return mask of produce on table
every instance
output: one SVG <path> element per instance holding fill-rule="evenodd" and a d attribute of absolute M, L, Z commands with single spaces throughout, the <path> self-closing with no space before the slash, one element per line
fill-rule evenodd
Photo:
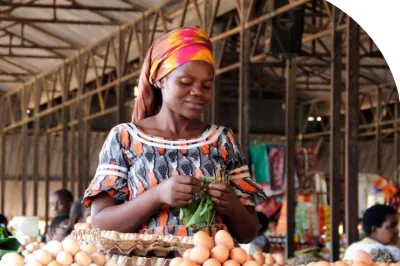
<path fill-rule="evenodd" d="M 88 230 L 92 229 L 92 219 L 90 215 L 88 218 L 87 216 L 86 223 L 76 223 L 74 226 L 74 230 Z"/>
<path fill-rule="evenodd" d="M 62 243 L 55 240 L 48 242 L 45 246 L 26 255 L 25 259 L 20 255 L 16 253 L 9 253 L 3 256 L 2 260 L 0 262 L 0 266 L 8 265 L 23 266 L 23 265 L 30 266 L 103 266 L 107 265 L 105 256 L 97 251 L 97 249 L 93 244 L 89 244 L 80 246 L 78 242 L 71 238 L 66 238 Z"/>
<path fill-rule="evenodd" d="M 286 265 L 286 261 L 281 254 L 267 254 L 259 252 L 254 254 L 254 256 L 250 256 L 242 249 L 234 246 L 234 241 L 231 235 L 227 231 L 221 230 L 215 236 L 215 244 L 208 234 L 202 231 L 198 232 L 194 237 L 194 248 L 186 250 L 182 258 L 175 258 L 170 261 L 170 266 L 195 266 L 199 265 L 206 266 L 274 266 Z"/>

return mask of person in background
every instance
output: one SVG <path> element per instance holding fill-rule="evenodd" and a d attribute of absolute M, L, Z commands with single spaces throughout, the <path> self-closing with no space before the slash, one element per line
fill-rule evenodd
<path fill-rule="evenodd" d="M 62 241 L 67 235 L 69 220 L 69 215 L 67 214 L 63 214 L 55 217 L 52 221 L 50 225 L 49 232 L 49 241 L 52 240 Z"/>
<path fill-rule="evenodd" d="M 65 214 L 69 215 L 71 207 L 73 203 L 73 196 L 71 192 L 69 190 L 65 189 L 60 189 L 51 194 L 50 199 L 50 217 L 53 218 L 59 215 L 61 215 Z"/>
<path fill-rule="evenodd" d="M 70 216 L 69 225 L 70 229 L 74 229 L 73 228 L 76 223 L 85 223 L 88 216 L 90 216 L 90 208 L 87 208 L 82 205 L 82 198 L 80 198 L 80 199 L 74 202 L 71 208 L 70 212 Z"/>
<path fill-rule="evenodd" d="M 354 243 L 348 247 L 345 253 L 344 260 L 353 260 L 352 256 L 356 250 L 362 250 L 368 253 L 372 250 L 379 248 L 388 250 L 396 261 L 400 261 L 400 249 L 394 245 L 396 245 L 399 237 L 398 220 L 397 212 L 393 207 L 386 205 L 374 205 L 365 211 L 362 221 L 363 230 L 366 237 L 361 240 L 361 241 Z"/>
<path fill-rule="evenodd" d="M 8 235 L 8 236 L 12 236 L 11 232 L 9 231 L 7 227 L 8 227 L 8 219 L 2 214 L 0 214 L 0 226 L 4 228 L 6 231 Z"/>

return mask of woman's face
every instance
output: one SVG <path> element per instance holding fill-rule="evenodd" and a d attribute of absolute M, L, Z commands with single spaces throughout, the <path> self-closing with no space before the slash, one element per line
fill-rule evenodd
<path fill-rule="evenodd" d="M 385 245 L 393 245 L 397 244 L 399 232 L 398 229 L 398 220 L 397 215 L 393 214 L 391 215 L 387 215 L 385 222 L 383 223 L 381 227 L 374 228 L 374 232 L 376 237 L 379 242 Z"/>
<path fill-rule="evenodd" d="M 212 67 L 207 63 L 203 61 L 191 61 L 177 68 L 173 71 L 165 78 L 156 84 L 161 88 L 163 100 L 163 104 L 175 113 L 180 115 L 189 119 L 200 119 L 203 112 L 208 104 L 212 99 L 213 91 L 214 72 Z"/>

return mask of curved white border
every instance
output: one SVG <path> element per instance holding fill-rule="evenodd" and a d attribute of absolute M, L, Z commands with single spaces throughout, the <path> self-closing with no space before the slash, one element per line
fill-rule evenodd
<path fill-rule="evenodd" d="M 398 84 L 400 84 L 400 34 L 398 33 L 398 29 L 400 14 L 400 1 L 396 0 L 386 0 L 382 1 L 372 0 L 327 0 L 339 8 L 351 17 L 368 33 L 380 50 L 389 66 L 397 87 L 398 92 L 399 90 Z M 400 93 L 398 93 L 399 99 L 400 101 Z"/>

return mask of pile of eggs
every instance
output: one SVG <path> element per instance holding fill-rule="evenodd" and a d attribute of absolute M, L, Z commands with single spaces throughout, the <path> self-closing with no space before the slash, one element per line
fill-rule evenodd
<path fill-rule="evenodd" d="M 107 266 L 105 256 L 97 251 L 97 249 L 93 244 L 89 244 L 80 246 L 76 240 L 71 238 L 67 238 L 62 242 L 56 241 L 54 240 L 49 242 L 41 248 L 25 256 L 25 259 L 16 253 L 8 253 L 3 256 L 0 262 L 0 266 L 10 265 L 19 266 L 27 265 L 28 266 Z"/>
<path fill-rule="evenodd" d="M 338 261 L 334 263 L 330 263 L 325 261 L 316 262 L 312 262 L 306 265 L 309 266 L 399 266 L 400 264 L 394 264 L 379 262 L 375 262 L 373 261 L 371 256 L 367 252 L 360 250 L 358 250 L 353 252 L 351 258 L 353 260 L 342 261 Z"/>
<path fill-rule="evenodd" d="M 86 223 L 76 223 L 74 226 L 74 230 L 88 230 L 92 229 L 92 219 L 90 215 L 88 218 L 87 216 Z"/>
<path fill-rule="evenodd" d="M 186 250 L 182 258 L 175 258 L 170 262 L 170 266 L 196 266 L 200 265 L 205 266 L 260 266 L 265 265 L 267 261 L 272 263 L 271 266 L 276 264 L 281 265 L 285 265 L 285 261 L 281 255 L 275 258 L 271 255 L 265 256 L 261 253 L 254 256 L 249 256 L 245 250 L 234 246 L 234 241 L 231 235 L 226 231 L 221 230 L 216 233 L 214 240 L 210 238 L 207 233 L 200 231 L 194 237 L 194 248 Z"/>

